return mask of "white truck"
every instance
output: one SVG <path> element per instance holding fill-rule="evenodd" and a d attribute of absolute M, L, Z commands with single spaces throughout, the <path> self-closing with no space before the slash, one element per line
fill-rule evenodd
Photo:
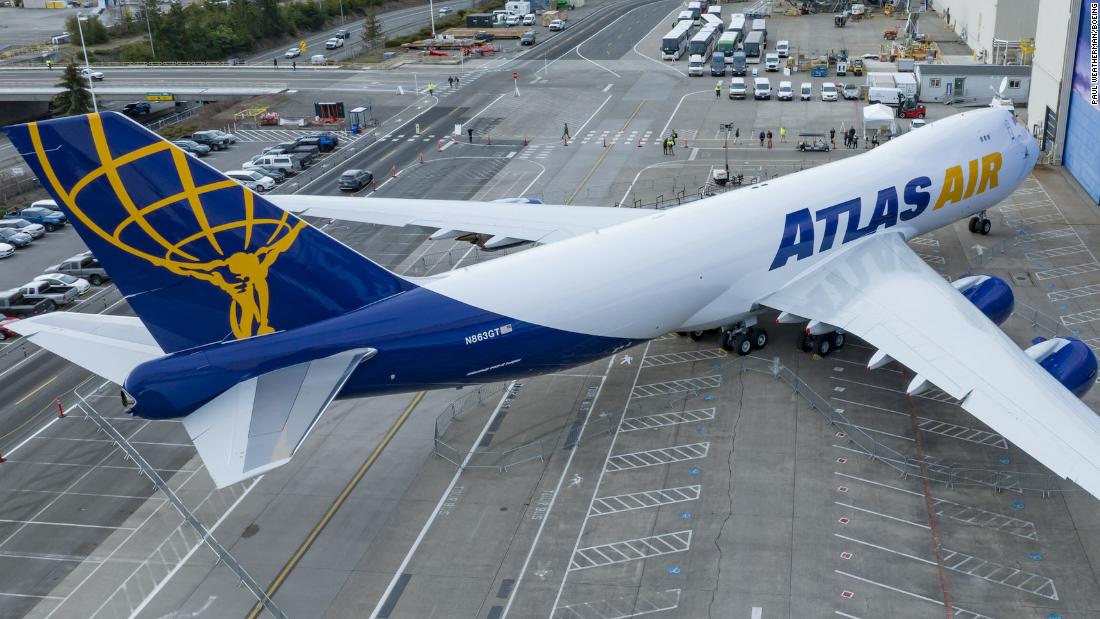
<path fill-rule="evenodd" d="M 25 284 L 18 289 L 24 298 L 34 301 L 41 300 L 50 300 L 57 306 L 63 306 L 73 302 L 79 295 L 77 288 L 73 286 L 66 286 L 43 280 L 35 280 Z"/>

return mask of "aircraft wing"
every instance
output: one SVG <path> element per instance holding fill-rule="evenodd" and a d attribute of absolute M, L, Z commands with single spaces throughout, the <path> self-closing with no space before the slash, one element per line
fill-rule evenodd
<path fill-rule="evenodd" d="M 375 349 L 352 349 L 324 358 L 279 369 L 239 383 L 219 395 L 183 419 L 183 423 L 214 482 L 220 488 L 264 473 L 287 463 L 358 365 L 377 353 Z"/>
<path fill-rule="evenodd" d="M 286 210 L 299 215 L 393 226 L 420 226 L 438 229 L 435 238 L 456 236 L 460 233 L 481 233 L 504 239 L 516 239 L 546 244 L 654 214 L 652 210 L 606 207 L 589 207 L 499 202 L 478 202 L 453 200 L 341 197 L 335 196 L 266 195 L 265 199 Z"/>
<path fill-rule="evenodd" d="M 30 317 L 10 324 L 8 328 L 26 337 L 35 344 L 111 381 L 121 385 L 134 367 L 165 354 L 139 319 L 135 317 L 69 312 L 57 312 Z"/>
<path fill-rule="evenodd" d="M 818 319 L 857 335 L 960 401 L 962 407 L 1060 476 L 1072 480 L 1094 496 L 1100 497 L 1100 417 L 1041 367 L 971 303 L 913 253 L 899 234 L 869 237 L 821 263 L 760 302 L 765 305 L 801 316 Z"/>

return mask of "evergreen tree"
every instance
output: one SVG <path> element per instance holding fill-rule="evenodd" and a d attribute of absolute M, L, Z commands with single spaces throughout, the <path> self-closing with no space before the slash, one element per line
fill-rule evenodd
<path fill-rule="evenodd" d="M 363 36 L 367 48 L 371 48 L 381 43 L 384 35 L 381 23 L 377 13 L 377 7 L 376 3 L 372 2 L 367 6 L 366 16 L 364 21 Z"/>
<path fill-rule="evenodd" d="M 86 86 L 86 79 L 80 75 L 74 62 L 70 62 L 66 67 L 62 76 L 62 81 L 55 85 L 64 88 L 64 92 L 58 94 L 53 101 L 53 109 L 58 115 L 67 116 L 84 114 L 90 111 L 92 106 L 91 95 Z"/>

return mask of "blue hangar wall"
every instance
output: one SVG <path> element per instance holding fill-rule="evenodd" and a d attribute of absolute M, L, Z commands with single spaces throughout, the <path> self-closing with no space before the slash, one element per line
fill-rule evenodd
<path fill-rule="evenodd" d="M 1069 105 L 1063 163 L 1096 203 L 1100 204 L 1100 144 L 1097 139 L 1100 134 L 1100 85 L 1097 74 L 1097 51 L 1098 47 L 1097 20 L 1100 15 L 1100 0 L 1085 0 L 1082 4 L 1079 32 Z"/>

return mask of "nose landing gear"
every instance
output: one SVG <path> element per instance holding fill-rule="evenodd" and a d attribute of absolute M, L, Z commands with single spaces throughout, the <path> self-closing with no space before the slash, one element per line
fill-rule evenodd
<path fill-rule="evenodd" d="M 969 232 L 984 235 L 988 235 L 991 230 L 991 221 L 986 216 L 984 210 L 977 215 L 973 217 L 969 220 L 968 226 Z"/>

